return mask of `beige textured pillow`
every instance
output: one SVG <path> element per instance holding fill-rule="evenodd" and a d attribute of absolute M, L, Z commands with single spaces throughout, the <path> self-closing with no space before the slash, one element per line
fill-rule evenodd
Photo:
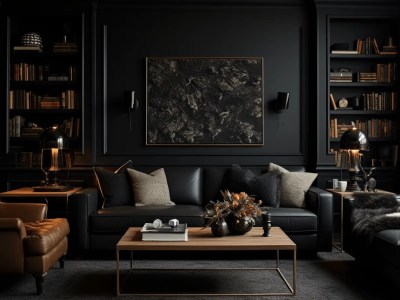
<path fill-rule="evenodd" d="M 275 164 L 271 162 L 270 162 L 267 167 L 267 172 L 271 172 L 276 171 L 280 174 L 289 172 L 288 170 L 284 168 L 279 165 Z"/>
<path fill-rule="evenodd" d="M 127 171 L 130 178 L 132 189 L 134 196 L 136 206 L 163 205 L 175 205 L 175 203 L 171 201 L 167 179 L 163 168 L 156 170 L 149 174 L 144 173 L 133 169 L 128 168 Z"/>
<path fill-rule="evenodd" d="M 307 191 L 310 187 L 316 178 L 318 174 L 314 173 L 304 172 L 283 172 L 281 174 L 280 197 L 280 206 L 285 207 L 298 207 L 302 208 L 305 207 L 305 195 Z"/>

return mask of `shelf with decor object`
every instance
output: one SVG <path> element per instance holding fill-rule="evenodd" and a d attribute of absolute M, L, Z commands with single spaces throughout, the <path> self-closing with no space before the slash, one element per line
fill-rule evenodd
<path fill-rule="evenodd" d="M 327 88 L 326 92 L 327 106 L 327 125 L 328 131 L 327 140 L 328 154 L 334 155 L 339 148 L 340 137 L 344 131 L 351 127 L 353 123 L 368 136 L 370 143 L 370 148 L 363 158 L 364 165 L 370 167 L 376 165 L 377 161 L 384 161 L 382 165 L 396 166 L 397 162 L 400 112 L 399 107 L 399 72 L 398 67 L 399 57 L 396 45 L 399 41 L 399 19 L 392 17 L 362 17 L 332 16 L 327 19 L 328 34 L 327 41 Z"/>
<path fill-rule="evenodd" d="M 59 127 L 70 141 L 69 145 L 77 153 L 81 153 L 83 148 L 84 94 L 84 15 L 80 13 L 58 15 L 45 15 L 41 16 L 21 14 L 12 14 L 8 18 L 7 27 L 9 55 L 8 54 L 7 101 L 6 116 L 7 120 L 6 141 L 6 152 L 8 156 L 14 156 L 16 166 L 22 165 L 18 158 L 28 153 L 28 157 L 35 156 L 40 150 L 40 140 L 42 132 L 47 128 L 55 125 Z M 38 166 L 28 162 L 28 166 Z"/>

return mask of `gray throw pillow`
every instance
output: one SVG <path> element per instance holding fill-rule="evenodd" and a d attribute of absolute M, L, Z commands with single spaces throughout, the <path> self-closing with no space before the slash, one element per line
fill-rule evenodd
<path fill-rule="evenodd" d="M 302 172 L 286 172 L 281 174 L 280 199 L 280 206 L 285 207 L 296 207 L 305 208 L 305 195 L 308 190 L 316 178 L 318 174 L 314 173 Z"/>
<path fill-rule="evenodd" d="M 269 172 L 273 172 L 275 171 L 281 174 L 284 173 L 289 172 L 289 171 L 281 166 L 278 165 L 270 162 L 267 167 L 267 171 Z"/>
<path fill-rule="evenodd" d="M 175 203 L 171 201 L 170 196 L 168 184 L 164 169 L 162 168 L 152 172 L 148 174 L 132 169 L 128 169 L 127 171 L 129 175 L 132 189 L 134 196 L 136 206 L 165 205 L 175 205 Z"/>
<path fill-rule="evenodd" d="M 291 172 L 284 168 L 276 164 L 270 162 L 267 167 L 268 172 L 278 172 L 280 175 L 280 197 L 279 195 L 280 202 L 280 206 L 285 207 L 298 207 L 302 208 L 305 207 L 305 195 L 308 190 L 318 175 L 319 174 L 314 173 L 304 172 Z"/>

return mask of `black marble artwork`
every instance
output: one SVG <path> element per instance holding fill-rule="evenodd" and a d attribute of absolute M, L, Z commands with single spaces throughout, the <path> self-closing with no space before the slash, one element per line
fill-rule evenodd
<path fill-rule="evenodd" d="M 146 145 L 250 145 L 259 146 L 263 145 L 263 58 L 149 58 L 147 60 L 147 122 Z"/>

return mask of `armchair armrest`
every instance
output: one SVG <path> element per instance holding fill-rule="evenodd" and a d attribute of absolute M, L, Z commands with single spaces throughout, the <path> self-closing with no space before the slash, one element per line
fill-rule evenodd
<path fill-rule="evenodd" d="M 23 239 L 27 236 L 26 232 L 25 227 L 21 219 L 17 218 L 10 218 L 0 217 L 0 239 L 2 242 L 0 249 L 0 273 L 24 273 L 24 256 Z"/>
<path fill-rule="evenodd" d="M 333 195 L 327 191 L 313 186 L 312 185 L 306 194 L 306 208 L 314 212 L 317 216 L 317 224 L 318 245 L 317 247 L 318 251 L 331 251 L 332 249 L 333 220 Z"/>
<path fill-rule="evenodd" d="M 26 233 L 24 225 L 21 219 L 17 218 L 0 218 L 0 232 L 5 231 L 16 231 L 20 233 L 20 235 L 21 239 L 25 237 L 26 235 Z M 0 235 L 1 237 L 1 232 Z"/>
<path fill-rule="evenodd" d="M 99 193 L 97 187 L 89 187 L 81 190 L 74 194 L 70 201 L 72 203 L 74 212 L 72 217 L 71 226 L 71 232 L 76 238 L 76 248 L 82 250 L 89 250 L 89 216 L 98 209 L 99 205 Z"/>
<path fill-rule="evenodd" d="M 0 202 L 0 218 L 20 218 L 24 223 L 29 222 L 46 219 L 47 215 L 47 205 L 43 203 L 10 203 Z"/>

